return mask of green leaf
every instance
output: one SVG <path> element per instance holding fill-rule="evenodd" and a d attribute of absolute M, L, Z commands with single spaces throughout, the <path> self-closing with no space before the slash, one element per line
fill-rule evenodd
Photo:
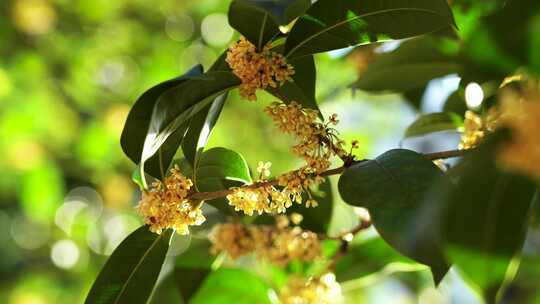
<path fill-rule="evenodd" d="M 457 90 L 449 96 L 444 105 L 443 110 L 445 112 L 451 112 L 456 114 L 462 117 L 464 116 L 466 111 L 468 110 L 464 96 L 464 89 L 460 88 L 457 89 L 459 90 Z"/>
<path fill-rule="evenodd" d="M 268 12 L 277 23 L 283 25 L 287 25 L 297 17 L 303 13 L 309 8 L 311 4 L 311 0 L 243 0 L 242 2 L 248 3 L 254 6 L 256 6 Z"/>
<path fill-rule="evenodd" d="M 201 187 L 205 188 L 210 179 L 231 180 L 239 181 L 245 183 L 250 183 L 251 179 L 248 166 L 244 158 L 237 152 L 225 148 L 218 147 L 205 151 L 202 155 L 198 163 L 194 177 L 197 182 L 197 188 Z M 208 192 L 212 190 L 204 190 Z"/>
<path fill-rule="evenodd" d="M 218 119 L 228 94 L 226 93 L 219 96 L 210 104 L 201 111 L 191 118 L 188 131 L 182 144 L 182 148 L 184 155 L 194 168 L 197 158 L 199 157 L 207 142 L 212 130 Z"/>
<path fill-rule="evenodd" d="M 406 264 L 411 266 L 417 263 L 412 260 L 407 258 L 397 252 L 386 243 L 383 239 L 377 237 L 364 241 L 358 241 L 354 240 L 349 246 L 347 253 L 341 258 L 337 262 L 334 272 L 338 281 L 341 282 L 361 278 L 380 271 L 384 271 L 386 267 L 391 267 L 397 264 L 401 265 Z"/>
<path fill-rule="evenodd" d="M 151 88 L 141 95 L 131 109 L 128 115 L 121 137 L 121 145 L 125 154 L 136 164 L 140 163 L 143 150 L 144 141 L 148 131 L 154 107 L 159 97 L 168 90 L 177 86 L 194 77 L 200 77 L 202 74 L 202 66 L 198 65 L 193 68 L 182 76 L 161 83 Z M 172 136 L 163 146 L 160 160 L 159 154 L 157 154 L 146 161 L 146 171 L 152 175 L 157 177 L 161 176 L 161 168 L 168 166 L 167 161 L 170 162 L 179 145 L 179 136 Z"/>
<path fill-rule="evenodd" d="M 423 87 L 430 81 L 436 78 L 459 72 L 461 66 L 452 58 L 442 53 L 438 45 L 440 41 L 431 37 L 423 37 L 403 42 L 397 49 L 389 53 L 379 55 L 374 62 L 370 63 L 367 70 L 362 74 L 356 82 L 351 85 L 354 88 L 366 91 L 377 92 L 385 91 L 400 92 L 406 92 Z"/>
<path fill-rule="evenodd" d="M 520 252 L 524 241 L 527 224 L 527 217 L 536 189 L 535 185 L 528 179 L 521 176 L 500 171 L 496 162 L 496 155 L 499 145 L 503 144 L 508 135 L 500 131 L 489 138 L 475 151 L 468 154 L 460 164 L 456 166 L 451 175 L 458 177 L 458 183 L 456 188 L 445 196 L 445 232 L 447 252 L 451 259 L 467 277 L 483 290 L 484 294 L 488 300 L 494 300 L 497 291 L 506 277 L 508 266 L 513 258 Z"/>
<path fill-rule="evenodd" d="M 448 188 L 452 187 L 447 177 L 429 160 L 422 155 L 411 150 L 395 149 L 385 153 L 373 160 L 365 161 L 352 166 L 344 172 L 339 181 L 339 191 L 345 202 L 351 205 L 368 208 L 375 227 L 383 239 L 395 249 L 406 256 L 420 263 L 430 266 L 437 284 L 449 269 L 443 253 L 440 241 L 439 230 L 436 221 L 426 220 L 433 216 L 431 211 L 436 201 L 425 201 L 434 181 L 439 181 Z"/>
<path fill-rule="evenodd" d="M 402 94 L 406 101 L 415 109 L 419 111 L 421 110 L 422 101 L 424 94 L 426 90 L 427 84 L 424 86 L 404 92 Z"/>
<path fill-rule="evenodd" d="M 131 234 L 116 248 L 99 274 L 90 291 L 86 299 L 85 303 L 91 304 L 120 303 L 145 303 L 152 292 L 167 252 L 172 234 L 172 230 L 165 231 L 160 235 L 150 232 L 147 226 L 143 226 Z"/>
<path fill-rule="evenodd" d="M 270 15 L 268 12 L 263 9 L 253 5 L 246 1 L 239 1 L 238 0 L 231 2 L 228 15 L 229 24 L 240 33 L 249 41 L 256 46 L 258 50 L 262 50 L 266 43 L 270 41 L 280 33 L 279 26 Z"/>
<path fill-rule="evenodd" d="M 456 114 L 444 112 L 438 112 L 432 113 L 424 114 L 417 118 L 406 130 L 404 136 L 405 138 L 424 135 L 435 132 L 451 130 L 457 130 L 463 123 L 461 118 Z"/>
<path fill-rule="evenodd" d="M 303 228 L 318 233 L 326 233 L 328 230 L 332 215 L 334 203 L 332 192 L 332 188 L 331 183 L 328 177 L 326 177 L 325 182 L 321 184 L 317 190 L 312 192 L 313 198 L 320 204 L 314 208 L 308 208 L 304 205 L 294 204 L 287 211 L 288 214 L 295 212 L 302 215 L 303 219 L 300 225 Z"/>
<path fill-rule="evenodd" d="M 267 91 L 287 103 L 293 101 L 297 102 L 306 108 L 310 108 L 315 110 L 319 110 L 315 97 L 316 73 L 316 70 L 313 56 L 306 56 L 299 58 L 294 58 L 288 62 L 295 68 L 295 73 L 292 77 L 292 80 L 286 82 L 281 86 L 277 88 L 268 88 Z"/>
<path fill-rule="evenodd" d="M 270 299 L 270 289 L 263 281 L 251 273 L 241 269 L 223 268 L 212 272 L 206 279 L 192 299 L 192 304 L 226 304 L 230 303 L 243 304 L 249 304 L 256 303 L 261 304 L 268 303 L 272 303 Z"/>
<path fill-rule="evenodd" d="M 193 238 L 189 249 L 177 258 L 175 269 L 175 279 L 182 298 L 185 303 L 189 303 L 192 297 L 197 291 L 205 279 L 211 272 L 211 266 L 215 259 L 215 257 L 210 253 L 211 247 L 211 243 L 206 239 L 198 240 Z"/>
<path fill-rule="evenodd" d="M 153 110 L 148 131 L 145 136 L 140 165 L 144 170 L 146 160 L 153 156 L 168 139 L 174 135 L 174 138 L 184 138 L 184 133 L 178 134 L 182 130 L 187 129 L 187 121 L 213 101 L 218 96 L 238 86 L 240 82 L 236 76 L 230 72 L 222 71 L 211 71 L 196 79 L 189 79 L 177 86 L 161 94 L 156 103 Z"/>
<path fill-rule="evenodd" d="M 445 0 L 369 0 L 361 1 L 339 0 L 319 0 L 308 9 L 295 24 L 288 36 L 285 48 L 285 54 L 291 58 L 338 49 L 350 46 L 391 39 L 401 39 L 434 32 L 453 26 L 454 22 L 451 10 Z"/>
<path fill-rule="evenodd" d="M 202 153 L 200 160 L 198 161 L 194 176 L 194 182 L 199 192 L 206 192 L 224 190 L 233 187 L 237 187 L 251 182 L 251 178 L 248 165 L 244 158 L 238 153 L 234 151 L 219 147 L 215 147 Z M 229 213 L 233 212 L 233 208 L 228 205 L 227 200 L 222 198 L 207 202 L 222 211 Z"/>

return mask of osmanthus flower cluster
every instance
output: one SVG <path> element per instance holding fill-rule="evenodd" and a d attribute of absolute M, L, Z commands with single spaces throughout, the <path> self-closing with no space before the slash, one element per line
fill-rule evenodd
<path fill-rule="evenodd" d="M 178 234 L 188 234 L 190 225 L 201 225 L 205 220 L 200 207 L 203 202 L 197 202 L 191 201 L 187 198 L 189 191 L 193 185 L 192 181 L 184 176 L 177 167 L 170 169 L 170 175 L 162 181 L 156 180 L 148 190 L 143 191 L 141 199 L 137 207 L 138 212 L 144 217 L 145 224 L 149 225 L 151 231 L 159 234 L 165 229 L 170 228 L 175 229 Z"/>
<path fill-rule="evenodd" d="M 289 278 L 286 285 L 280 290 L 279 297 L 280 302 L 284 304 L 330 304 L 343 303 L 344 300 L 342 295 L 341 288 L 333 273 L 326 273 L 320 276 L 307 279 L 301 277 L 293 276 Z"/>
<path fill-rule="evenodd" d="M 235 259 L 241 256 L 253 253 L 257 258 L 268 261 L 279 266 L 284 266 L 294 260 L 300 260 L 306 262 L 311 262 L 321 257 L 322 251 L 320 242 L 317 234 L 301 228 L 297 226 L 290 226 L 289 219 L 285 216 L 281 215 L 276 217 L 276 225 L 246 225 L 239 223 L 227 223 L 215 225 L 209 237 L 212 243 L 212 253 L 217 254 L 223 252 L 227 253 L 230 258 Z"/>
<path fill-rule="evenodd" d="M 236 211 L 242 211 L 246 214 L 251 215 L 255 212 L 259 214 L 265 213 L 284 213 L 294 203 L 303 204 L 303 193 L 307 193 L 309 198 L 305 202 L 305 207 L 315 207 L 319 204 L 312 198 L 309 188 L 318 185 L 324 181 L 321 174 L 331 166 L 331 158 L 335 156 L 342 158 L 348 157 L 343 147 L 343 141 L 338 138 L 337 131 L 332 127 L 338 124 L 337 114 L 330 116 L 329 121 L 325 123 L 319 120 L 319 112 L 312 109 L 306 109 L 294 101 L 289 104 L 275 102 L 265 108 L 265 112 L 271 117 L 278 129 L 284 133 L 294 136 L 296 143 L 292 148 L 292 153 L 304 159 L 305 165 L 298 169 L 281 175 L 277 179 L 277 186 L 270 183 L 265 183 L 264 176 L 269 176 L 269 164 L 262 163 L 258 170 L 261 175 L 257 182 L 263 186 L 257 187 L 250 186 L 235 188 L 232 193 L 227 196 L 230 205 L 234 207 Z M 356 141 L 352 147 L 356 147 Z"/>
<path fill-rule="evenodd" d="M 510 141 L 500 147 L 498 156 L 499 162 L 504 168 L 524 173 L 537 179 L 540 180 L 540 141 L 538 135 L 538 131 L 540 128 L 540 90 L 528 88 L 524 93 L 506 92 L 501 101 L 501 122 L 513 132 Z"/>
<path fill-rule="evenodd" d="M 269 43 L 264 46 L 262 50 L 258 51 L 256 47 L 242 36 L 240 40 L 230 46 L 226 56 L 226 60 L 235 75 L 241 80 L 240 93 L 243 98 L 253 101 L 256 100 L 256 89 L 275 88 L 282 85 L 286 81 L 294 74 L 294 70 L 293 66 L 287 63 L 283 55 L 276 52 L 272 51 L 272 45 Z"/>
<path fill-rule="evenodd" d="M 459 144 L 459 149 L 465 150 L 470 149 L 475 147 L 484 139 L 486 135 L 495 131 L 498 126 L 499 118 L 499 113 L 495 107 L 493 107 L 488 110 L 486 114 L 481 116 L 472 111 L 468 110 L 465 114 L 463 135 Z"/>

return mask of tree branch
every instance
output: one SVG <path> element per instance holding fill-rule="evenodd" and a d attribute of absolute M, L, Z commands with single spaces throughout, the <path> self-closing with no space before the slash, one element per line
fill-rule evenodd
<path fill-rule="evenodd" d="M 221 198 L 233 193 L 234 189 L 228 189 L 224 190 L 210 192 L 196 192 L 190 195 L 188 199 L 197 201 L 210 200 Z M 470 150 L 449 150 L 451 151 L 446 151 L 431 153 L 424 154 L 425 157 L 430 160 L 443 159 L 462 156 Z M 358 161 L 355 161 L 340 167 L 328 170 L 318 174 L 323 177 L 340 174 L 344 172 L 347 168 L 353 165 L 367 161 L 368 160 L 362 160 Z M 254 189 L 258 188 L 278 185 L 279 181 L 277 179 L 273 179 L 268 181 L 254 183 L 250 185 L 242 186 L 243 189 Z"/>

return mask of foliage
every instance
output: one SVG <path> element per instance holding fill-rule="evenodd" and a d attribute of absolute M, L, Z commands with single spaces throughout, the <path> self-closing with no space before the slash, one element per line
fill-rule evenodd
<path fill-rule="evenodd" d="M 93 4 L 19 0 L 0 6 L 13 10 L 12 23 L 0 20 L 2 39 L 25 48 L 13 54 L 8 47 L 0 46 L 0 103 L 6 103 L 6 113 L 0 113 L 0 146 L 6 149 L 5 176 L 0 177 L 2 203 L 17 196 L 22 210 L 4 208 L 13 240 L 37 252 L 28 238 L 15 237 L 17 231 L 31 231 L 38 241 L 49 223 L 56 222 L 53 238 L 51 257 L 56 266 L 70 268 L 56 254 L 93 238 L 92 249 L 80 254 L 90 265 L 86 273 L 86 303 L 137 303 L 179 301 L 187 303 L 287 303 L 317 299 L 320 303 L 373 302 L 370 289 L 379 279 L 397 283 L 418 294 L 427 289 L 463 280 L 480 301 L 530 303 L 540 297 L 534 285 L 539 247 L 529 240 L 537 233 L 538 167 L 526 159 L 537 159 L 534 142 L 520 147 L 521 133 L 539 126 L 533 121 L 516 131 L 513 108 L 540 101 L 539 66 L 540 6 L 537 1 L 404 0 L 366 1 L 242 0 L 163 3 L 168 16 L 155 15 L 156 8 L 141 1 L 116 5 L 100 1 Z M 113 206 L 88 203 L 88 192 L 68 194 L 63 205 L 59 205 L 65 190 L 88 184 L 112 195 L 106 201 L 123 201 L 121 216 Z M 178 10 L 200 18 L 203 40 L 183 40 L 184 31 L 195 25 Z M 510 146 L 520 153 L 520 169 L 504 162 L 501 151 Z M 230 41 L 232 37 L 251 44 L 255 55 L 240 59 L 230 55 L 245 51 Z M 455 86 L 441 98 L 432 94 L 437 82 L 456 78 Z M 259 89 L 253 103 L 240 99 L 248 77 Z M 32 3 L 41 10 L 41 24 L 35 26 L 21 8 Z M 399 138 L 386 139 L 384 131 L 399 118 Z M 389 99 L 406 101 L 405 111 L 393 111 Z M 133 209 L 129 202 L 139 197 L 151 207 Z M 156 220 L 167 219 L 168 229 L 153 229 Z M 139 187 L 141 195 L 126 184 L 130 174 Z M 153 28 L 166 17 L 165 36 Z M 27 301 L 14 291 L 6 303 Z M 87 40 L 79 38 L 91 27 L 100 28 Z M 382 111 L 376 125 L 372 123 L 373 107 Z M 10 215 L 21 213 L 33 220 L 24 222 Z M 164 214 L 160 206 L 167 204 L 174 214 Z M 117 241 L 101 245 L 118 231 Z M 270 116 L 277 128 L 271 128 L 263 112 Z M 458 148 L 456 134 L 468 143 Z M 15 262 L 18 250 L 5 255 Z M 11 100 L 30 99 L 29 106 Z M 216 26 L 215 19 L 230 23 Z M 103 227 L 97 235 L 92 225 Z M 138 211 L 145 225 L 133 215 Z M 99 255 L 112 254 L 106 262 Z M 88 81 L 92 70 L 97 80 Z M 230 35 L 215 34 L 230 29 Z M 125 100 L 133 100 L 130 110 Z"/>
<path fill-rule="evenodd" d="M 163 178 L 179 145 L 193 167 L 191 177 L 195 181 L 196 192 L 181 198 L 184 204 L 199 205 L 205 201 L 220 200 L 211 204 L 224 211 L 222 197 L 226 196 L 235 209 L 249 215 L 254 212 L 282 213 L 305 190 L 310 197 L 304 205 L 290 210 L 301 214 L 304 227 L 326 235 L 325 220 L 332 211 L 331 201 L 324 200 L 319 212 L 302 212 L 313 202 L 308 186 L 328 175 L 339 174 L 339 192 L 346 203 L 367 209 L 375 228 L 385 242 L 401 254 L 430 267 L 435 283 L 439 285 L 453 263 L 478 287 L 489 303 L 501 298 L 510 279 L 506 269 L 523 244 L 527 215 L 535 190 L 534 184 L 524 177 L 513 177 L 497 171 L 497 145 L 490 144 L 504 132 L 497 132 L 478 148 L 473 148 L 460 164 L 445 173 L 432 160 L 462 155 L 459 150 L 424 155 L 407 149 L 391 150 L 372 160 L 357 161 L 352 153 L 346 153 L 340 141 L 334 142 L 329 124 L 338 124 L 334 115 L 325 126 L 312 122 L 320 113 L 315 101 L 315 72 L 313 54 L 335 50 L 345 47 L 428 34 L 434 35 L 406 40 L 394 51 L 379 56 L 362 72 L 352 88 L 369 91 L 418 92 L 433 79 L 455 73 L 462 75 L 462 79 L 474 79 L 467 66 L 475 47 L 465 42 L 462 47 L 456 41 L 454 16 L 445 1 L 318 1 L 311 5 L 297 1 L 286 1 L 267 4 L 263 1 L 232 1 L 229 10 L 229 23 L 250 41 L 257 53 L 244 57 L 235 57 L 243 51 L 247 42 L 229 47 L 226 62 L 231 65 L 232 71 L 222 65 L 223 55 L 214 65 L 222 68 L 205 72 L 199 67 L 182 77 L 162 83 L 144 93 L 139 102 L 149 101 L 144 113 L 135 106 L 130 115 L 140 112 L 138 121 L 127 119 L 125 130 L 139 128 L 137 132 L 123 133 L 123 148 L 139 166 L 143 177 L 145 172 Z M 247 81 L 247 77 L 261 77 L 260 84 L 250 83 L 266 90 L 291 106 L 268 108 L 280 130 L 297 136 L 300 143 L 293 148 L 294 153 L 306 159 L 308 165 L 271 181 L 263 178 L 270 175 L 269 166 L 261 162 L 258 167 L 259 178 L 252 181 L 244 160 L 235 152 L 217 147 L 203 153 L 208 131 L 199 139 L 203 123 L 211 130 L 218 118 L 227 92 Z M 202 285 L 191 287 L 196 290 L 193 301 L 224 303 L 232 301 L 267 302 L 266 284 L 244 270 L 219 268 L 193 272 L 195 281 Z M 425 136 L 435 132 L 461 128 L 460 115 L 449 111 L 423 115 L 406 130 L 405 137 Z M 231 226 L 230 230 L 213 233 L 213 238 L 232 238 L 230 255 L 233 259 L 253 250 L 249 242 L 267 242 L 249 227 Z M 312 273 L 314 283 L 327 277 L 342 257 L 346 258 L 351 237 L 370 225 L 361 218 L 359 226 L 341 237 L 341 248 L 330 257 L 328 266 Z M 515 71 L 516 65 L 484 61 L 480 65 L 494 64 L 493 81 L 501 81 L 500 75 L 508 75 Z M 498 23 L 492 22 L 506 10 L 511 14 L 519 5 L 513 2 L 477 23 L 485 31 L 482 21 L 499 31 Z M 475 129 L 463 136 L 474 136 L 473 146 L 493 129 L 479 120 Z M 267 69 L 271 71 L 286 65 L 283 61 L 288 59 L 295 73 L 284 82 L 279 73 L 265 75 Z M 344 163 L 343 167 L 329 171 L 326 159 L 332 155 L 338 156 Z M 154 155 L 158 156 L 160 172 L 145 165 Z M 310 131 L 294 120 L 306 115 L 305 122 L 320 131 Z M 318 138 L 321 149 L 315 157 L 308 147 Z M 249 61 L 256 58 L 259 70 L 251 76 Z M 287 32 L 281 32 L 279 27 L 298 17 Z M 235 188 L 223 183 L 226 179 L 242 182 Z M 463 127 L 470 128 L 474 116 L 468 114 Z M 254 225 L 265 225 L 269 217 L 264 214 Z M 308 299 L 313 291 L 306 290 L 295 296 Z M 283 229 L 282 218 L 276 217 L 276 229 Z M 215 110 L 207 123 L 208 110 L 215 106 Z M 189 123 L 202 112 L 199 123 Z M 276 251 L 283 245 L 269 243 Z M 185 140 L 192 141 L 191 146 L 180 144 Z M 323 191 L 330 196 L 332 191 L 327 186 Z M 271 207 L 284 198 L 281 207 Z M 482 271 L 483 263 L 491 268 Z M 512 205 L 504 206 L 511 200 L 516 202 Z M 269 49 L 274 41 L 278 47 Z M 507 54 L 519 54 L 515 49 Z M 315 175 L 316 179 L 301 176 Z M 509 45 L 503 39 L 501 46 Z"/>

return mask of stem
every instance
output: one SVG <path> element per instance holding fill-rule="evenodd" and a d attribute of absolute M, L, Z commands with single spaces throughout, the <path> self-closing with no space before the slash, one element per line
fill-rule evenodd
<path fill-rule="evenodd" d="M 210 200 L 221 198 L 233 193 L 234 189 L 228 189 L 224 190 L 210 192 L 196 192 L 190 195 L 188 199 L 197 201 Z M 427 159 L 432 160 L 449 158 L 462 156 L 470 150 L 451 150 L 440 152 L 423 154 Z M 343 166 L 328 170 L 318 174 L 323 177 L 341 174 L 349 167 L 356 164 L 366 161 L 367 160 L 361 160 L 359 161 L 354 161 L 347 163 Z M 262 182 L 258 182 L 250 185 L 242 186 L 243 189 L 253 189 L 278 185 L 279 182 L 276 178 L 271 180 Z"/>
<path fill-rule="evenodd" d="M 430 159 L 428 160 L 433 160 L 450 158 L 463 156 L 472 149 L 468 149 L 466 150 L 452 150 L 439 152 L 424 154 L 426 158 Z"/>
<path fill-rule="evenodd" d="M 351 240 L 346 238 L 347 235 L 352 234 L 354 238 L 354 236 L 360 232 L 372 226 L 371 219 L 362 219 L 361 217 L 359 224 L 351 230 L 343 233 L 335 237 L 326 237 L 326 239 L 330 239 L 337 240 L 341 241 L 339 249 L 336 253 L 332 258 L 331 262 L 326 266 L 326 272 L 334 272 L 336 265 L 340 258 L 346 254 L 349 249 L 349 243 Z"/>

